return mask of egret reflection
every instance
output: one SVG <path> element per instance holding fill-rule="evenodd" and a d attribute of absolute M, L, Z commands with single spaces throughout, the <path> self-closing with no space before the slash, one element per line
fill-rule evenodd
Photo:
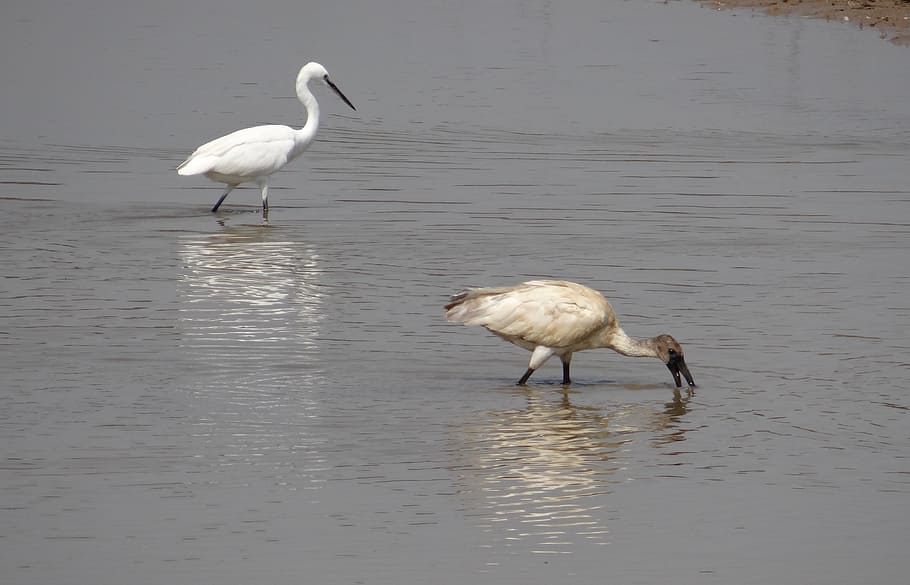
<path fill-rule="evenodd" d="M 276 485 L 294 489 L 317 489 L 321 484 L 320 471 L 325 465 L 321 448 L 326 439 L 313 429 L 320 416 L 320 401 L 315 391 L 323 378 L 317 358 L 324 296 L 320 290 L 321 273 L 318 255 L 307 244 L 286 239 L 279 230 L 263 226 L 228 227 L 217 233 L 180 238 L 178 252 L 183 271 L 178 283 L 180 348 L 189 364 L 196 369 L 192 386 L 185 389 L 193 396 L 194 424 L 191 439 L 197 443 L 201 460 L 211 463 L 221 481 L 247 481 L 251 475 Z"/>
<path fill-rule="evenodd" d="M 685 438 L 678 428 L 678 418 L 686 412 L 686 399 L 677 393 L 673 401 L 656 410 L 653 404 L 629 404 L 608 408 L 576 405 L 567 391 L 559 394 L 527 388 L 518 390 L 525 400 L 524 408 L 484 412 L 463 427 L 464 445 L 460 448 L 459 481 L 474 513 L 483 519 L 483 528 L 501 544 L 508 546 L 520 542 L 539 553 L 570 553 L 582 543 L 606 544 L 608 532 L 606 503 L 611 484 L 626 479 L 615 476 L 622 469 L 625 446 L 643 432 L 655 447 Z"/>
<path fill-rule="evenodd" d="M 323 294 L 320 290 L 321 271 L 317 254 L 305 243 L 284 239 L 280 231 L 264 226 L 228 227 L 217 233 L 185 237 L 179 241 L 179 257 L 182 263 L 182 274 L 177 287 L 181 302 L 179 315 L 182 349 L 198 366 L 210 369 L 214 378 L 229 377 L 232 385 L 267 385 L 292 375 L 296 384 L 319 375 L 316 361 L 318 337 L 323 317 Z"/>

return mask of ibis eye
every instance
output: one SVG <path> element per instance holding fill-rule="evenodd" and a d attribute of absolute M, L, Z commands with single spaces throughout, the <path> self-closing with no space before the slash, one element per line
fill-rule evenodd
<path fill-rule="evenodd" d="M 672 348 L 671 347 L 668 351 L 670 355 L 676 355 L 676 350 Z"/>

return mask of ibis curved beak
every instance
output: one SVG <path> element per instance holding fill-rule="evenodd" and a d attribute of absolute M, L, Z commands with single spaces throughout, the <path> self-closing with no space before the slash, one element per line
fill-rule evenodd
<path fill-rule="evenodd" d="M 696 387 L 694 380 L 685 362 L 684 357 L 680 354 L 674 354 L 666 364 L 671 373 L 672 374 L 677 388 L 681 388 L 681 375 L 684 376 L 689 386 L 692 388 Z"/>
<path fill-rule="evenodd" d="M 337 86 L 330 80 L 328 76 L 324 76 L 324 80 L 329 87 L 348 105 L 351 109 L 356 111 L 356 109 L 349 99 L 345 96 Z"/>

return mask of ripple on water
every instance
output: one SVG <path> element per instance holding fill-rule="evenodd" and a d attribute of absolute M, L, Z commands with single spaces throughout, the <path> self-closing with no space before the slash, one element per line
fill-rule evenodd
<path fill-rule="evenodd" d="M 678 396 L 661 409 L 635 403 L 603 406 L 577 405 L 570 392 L 541 391 L 529 388 L 515 390 L 516 397 L 524 401 L 524 407 L 483 412 L 459 429 L 461 441 L 456 469 L 463 497 L 480 527 L 500 546 L 519 546 L 537 553 L 566 554 L 576 551 L 582 543 L 608 544 L 609 493 L 617 483 L 624 481 L 629 447 L 641 437 L 649 437 L 649 446 L 658 448 L 685 439 L 676 424 L 685 411 L 688 399 Z"/>
<path fill-rule="evenodd" d="M 312 390 L 325 380 L 317 358 L 323 317 L 322 270 L 318 253 L 308 244 L 286 238 L 280 231 L 262 225 L 229 227 L 216 233 L 181 237 L 179 243 L 180 274 L 177 284 L 179 307 L 177 315 L 180 351 L 193 370 L 187 387 L 198 414 L 192 425 L 204 459 L 223 472 L 260 472 L 281 482 L 295 483 L 321 465 L 322 456 L 317 451 L 321 440 L 313 431 L 311 423 L 319 417 L 319 403 Z"/>

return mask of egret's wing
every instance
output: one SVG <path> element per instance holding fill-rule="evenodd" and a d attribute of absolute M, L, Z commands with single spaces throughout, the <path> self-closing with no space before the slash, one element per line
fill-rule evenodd
<path fill-rule="evenodd" d="M 612 317 L 612 311 L 604 311 L 604 301 L 601 295 L 585 287 L 569 286 L 559 281 L 531 281 L 515 287 L 475 289 L 456 295 L 448 306 L 446 316 L 449 321 L 471 325 L 480 325 L 503 337 L 520 339 L 536 345 L 551 347 L 563 347 L 571 345 L 589 336 L 593 331 L 606 325 Z"/>
<path fill-rule="evenodd" d="M 288 162 L 288 158 L 294 146 L 294 131 L 290 127 L 279 125 L 269 125 L 242 129 L 204 144 L 195 150 L 178 168 L 178 175 L 193 175 L 206 173 L 212 171 L 225 175 L 253 177 L 273 172 Z"/>

